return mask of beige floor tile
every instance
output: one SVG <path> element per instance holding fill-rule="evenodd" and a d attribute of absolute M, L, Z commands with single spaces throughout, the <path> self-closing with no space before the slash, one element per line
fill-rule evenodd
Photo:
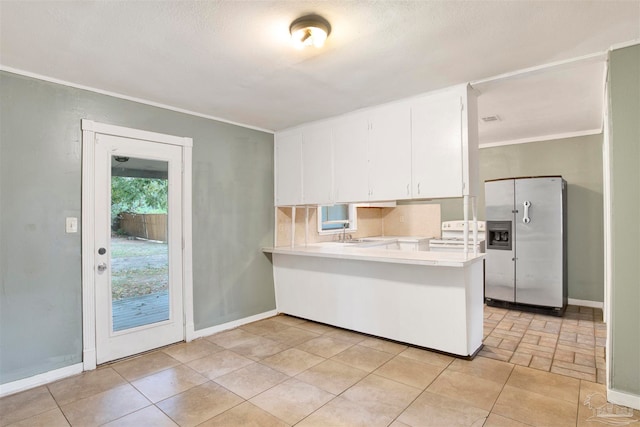
<path fill-rule="evenodd" d="M 595 375 L 596 370 L 595 365 L 595 359 L 593 356 L 593 366 L 588 366 L 583 364 L 575 363 L 571 363 L 558 360 L 553 361 L 552 368 L 555 366 L 560 368 L 567 369 L 590 374 Z M 581 356 L 576 353 L 576 360 Z"/>
<path fill-rule="evenodd" d="M 492 336 L 487 336 L 487 337 L 483 339 L 483 344 L 486 346 L 494 347 L 498 348 L 502 340 L 501 338 L 491 337 Z"/>
<path fill-rule="evenodd" d="M 516 351 L 509 360 L 509 364 L 510 363 L 517 365 L 525 366 L 529 366 L 533 356 L 530 354 L 522 353 L 518 351 Z"/>
<path fill-rule="evenodd" d="M 310 331 L 316 333 L 320 335 L 335 331 L 337 328 L 324 324 L 308 321 L 304 322 L 296 325 L 296 327 Z"/>
<path fill-rule="evenodd" d="M 512 351 L 496 348 L 488 346 L 484 346 L 478 354 L 478 356 L 489 358 L 496 360 L 507 362 L 510 360 L 513 355 Z"/>
<path fill-rule="evenodd" d="M 398 354 L 401 356 L 438 366 L 447 367 L 454 359 L 453 357 L 435 352 L 414 347 L 410 347 Z"/>
<path fill-rule="evenodd" d="M 342 329 L 336 329 L 325 334 L 325 335 L 340 339 L 349 342 L 353 344 L 357 344 L 367 338 L 367 336 L 356 332 Z"/>
<path fill-rule="evenodd" d="M 301 318 L 296 317 L 287 315 L 285 314 L 280 314 L 276 316 L 275 316 L 269 319 L 276 321 L 292 326 L 294 326 L 307 322 L 307 321 Z"/>
<path fill-rule="evenodd" d="M 104 427 L 139 427 L 143 426 L 164 427 L 177 427 L 177 424 L 174 422 L 165 414 L 161 410 L 154 406 L 149 406 L 118 419 L 105 424 Z"/>
<path fill-rule="evenodd" d="M 237 328 L 218 333 L 210 336 L 205 337 L 205 341 L 206 340 L 224 348 L 228 349 L 233 347 L 238 346 L 249 340 L 251 340 L 257 337 L 257 335 L 248 332 L 242 329 Z"/>
<path fill-rule="evenodd" d="M 466 374 L 493 381 L 503 385 L 510 376 L 514 366 L 512 364 L 492 359 L 480 357 L 477 357 L 472 360 L 456 359 L 447 367 L 447 370 Z"/>
<path fill-rule="evenodd" d="M 236 346 L 231 347 L 231 350 L 252 360 L 260 360 L 278 353 L 289 348 L 289 346 L 284 344 L 262 336 L 256 336 L 253 339 L 247 340 Z"/>
<path fill-rule="evenodd" d="M 554 348 L 547 347 L 539 345 L 535 345 L 521 342 L 518 346 L 516 351 L 522 353 L 544 357 L 552 357 L 555 350 Z"/>
<path fill-rule="evenodd" d="M 4 426 L 42 413 L 57 407 L 56 403 L 46 386 L 41 386 L 36 388 L 8 396 L 0 399 L 0 426 Z"/>
<path fill-rule="evenodd" d="M 335 338 L 326 336 L 319 336 L 296 346 L 298 349 L 327 358 L 330 358 L 354 345 L 352 343 Z"/>
<path fill-rule="evenodd" d="M 397 419 L 388 427 L 412 427 L 408 425 L 397 420 Z"/>
<path fill-rule="evenodd" d="M 226 350 L 189 362 L 187 365 L 201 374 L 204 375 L 210 379 L 213 379 L 251 364 L 254 363 L 252 360 L 228 350 Z"/>
<path fill-rule="evenodd" d="M 127 383 L 117 372 L 110 368 L 104 368 L 90 371 L 58 381 L 48 385 L 49 390 L 59 405 L 64 405 L 99 393 Z"/>
<path fill-rule="evenodd" d="M 344 392 L 341 396 L 346 399 L 367 409 L 375 415 L 394 418 L 398 415 L 420 394 L 422 390 L 381 377 L 377 375 L 371 374 Z"/>
<path fill-rule="evenodd" d="M 492 410 L 493 413 L 528 424 L 536 426 L 572 426 L 576 424 L 577 403 L 572 403 L 565 400 L 546 395 L 536 393 L 516 387 L 512 387 L 507 383 Z"/>
<path fill-rule="evenodd" d="M 290 326 L 286 324 L 270 319 L 263 320 L 251 323 L 241 326 L 241 329 L 254 334 L 259 335 L 263 335 L 272 333 L 276 333 L 290 328 Z"/>
<path fill-rule="evenodd" d="M 18 422 L 10 424 L 8 427 L 68 427 L 69 424 L 59 408 L 55 408 Z"/>
<path fill-rule="evenodd" d="M 372 348 L 377 350 L 382 351 L 396 355 L 400 353 L 408 348 L 408 346 L 403 344 L 383 339 L 371 337 L 360 342 L 359 345 Z"/>
<path fill-rule="evenodd" d="M 427 388 L 427 391 L 454 399 L 484 410 L 490 411 L 493 405 L 501 392 L 503 385 L 499 383 L 463 373 L 446 370 Z"/>
<path fill-rule="evenodd" d="M 560 367 L 554 364 L 551 368 L 552 373 L 561 375 L 581 380 L 585 380 L 593 382 L 597 382 L 597 372 L 589 373 L 573 370 Z"/>
<path fill-rule="evenodd" d="M 498 347 L 499 348 L 512 351 L 514 351 L 518 347 L 519 341 L 520 340 L 503 339 Z"/>
<path fill-rule="evenodd" d="M 560 360 L 568 362 L 573 362 L 575 359 L 575 354 L 577 354 L 572 351 L 570 351 L 559 349 L 557 349 L 553 355 L 553 359 L 558 360 Z"/>
<path fill-rule="evenodd" d="M 393 418 L 374 414 L 359 405 L 341 397 L 337 397 L 313 413 L 296 425 L 302 427 L 325 427 L 329 426 L 334 427 L 375 427 L 377 426 L 384 427 L 389 425 Z"/>
<path fill-rule="evenodd" d="M 494 413 L 491 413 L 482 427 L 528 427 L 530 424 L 525 424 L 518 421 L 501 416 Z"/>
<path fill-rule="evenodd" d="M 324 358 L 306 352 L 296 348 L 292 348 L 262 360 L 262 363 L 270 367 L 290 376 L 294 376 L 324 361 Z"/>
<path fill-rule="evenodd" d="M 90 397 L 61 406 L 62 411 L 72 426 L 89 426 L 100 425 L 134 412 L 151 404 L 142 394 L 129 384 L 125 384 L 115 388 L 99 393 Z"/>
<path fill-rule="evenodd" d="M 404 384 L 424 390 L 445 368 L 418 361 L 401 356 L 396 356 L 374 371 L 375 374 Z"/>
<path fill-rule="evenodd" d="M 596 350 L 591 346 L 587 346 L 583 344 L 576 343 L 572 344 L 568 344 L 561 342 L 559 342 L 556 348 L 556 353 L 559 349 L 566 352 L 581 353 L 587 355 L 594 355 Z"/>
<path fill-rule="evenodd" d="M 221 385 L 245 399 L 249 399 L 258 394 L 288 379 L 289 376 L 264 365 L 258 363 L 254 363 L 225 375 L 216 378 L 215 382 Z"/>
<path fill-rule="evenodd" d="M 278 332 L 265 334 L 264 336 L 268 338 L 286 345 L 291 346 L 297 346 L 297 345 L 319 336 L 319 334 L 303 329 L 293 326 L 289 328 Z"/>
<path fill-rule="evenodd" d="M 292 378 L 252 398 L 250 402 L 280 419 L 288 423 L 293 425 L 335 397 L 334 395 L 302 381 Z"/>
<path fill-rule="evenodd" d="M 577 403 L 579 394 L 579 380 L 556 374 L 518 366 L 516 366 L 507 383 L 507 385 L 543 395 L 551 398 L 558 399 L 573 403 Z"/>
<path fill-rule="evenodd" d="M 510 340 L 520 340 L 523 336 L 525 332 L 517 331 L 505 330 L 495 329 L 491 332 L 490 336 L 493 337 L 505 339 Z"/>
<path fill-rule="evenodd" d="M 529 365 L 529 367 L 545 371 L 549 371 L 551 367 L 552 361 L 552 359 L 543 357 L 535 356 L 533 356 Z"/>
<path fill-rule="evenodd" d="M 237 426 L 248 427 L 288 427 L 286 423 L 249 402 L 245 402 L 199 425 L 198 427 L 233 427 Z"/>
<path fill-rule="evenodd" d="M 537 345 L 540 341 L 541 337 L 538 335 L 534 335 L 529 333 L 525 333 L 521 341 L 522 342 Z"/>
<path fill-rule="evenodd" d="M 131 384 L 148 398 L 152 402 L 157 402 L 187 390 L 195 386 L 205 383 L 208 379 L 187 366 L 180 365 L 173 368 L 167 369 L 132 382 Z"/>
<path fill-rule="evenodd" d="M 482 426 L 489 412 L 468 405 L 457 400 L 425 391 L 398 417 L 398 421 L 410 426 L 417 427 L 441 427 L 445 426 L 449 427 L 466 426 Z"/>
<path fill-rule="evenodd" d="M 227 390 L 223 387 L 213 382 L 208 382 L 192 388 L 182 393 L 160 402 L 156 406 L 182 427 L 188 427 L 197 425 L 239 404 L 243 401 L 240 397 Z"/>
<path fill-rule="evenodd" d="M 367 372 L 371 372 L 395 356 L 389 353 L 358 345 L 355 345 L 333 357 L 332 360 L 334 360 L 365 371 Z"/>
<path fill-rule="evenodd" d="M 158 351 L 113 364 L 111 367 L 129 382 L 143 377 L 180 364 L 180 362 L 161 351 Z"/>
<path fill-rule="evenodd" d="M 327 360 L 303 372 L 296 376 L 296 378 L 320 388 L 333 394 L 338 395 L 351 386 L 365 377 L 368 373 L 359 369 L 330 360 Z"/>
<path fill-rule="evenodd" d="M 162 350 L 165 353 L 182 363 L 186 363 L 193 360 L 201 358 L 213 353 L 223 350 L 223 347 L 217 345 L 204 339 L 200 339 L 187 343 L 182 343 L 174 345 Z"/>

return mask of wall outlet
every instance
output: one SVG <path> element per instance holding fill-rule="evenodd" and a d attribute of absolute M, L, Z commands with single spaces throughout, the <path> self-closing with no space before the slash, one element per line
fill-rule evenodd
<path fill-rule="evenodd" d="M 399 219 L 400 224 L 401 223 L 405 223 L 405 216 L 403 215 L 401 215 Z"/>

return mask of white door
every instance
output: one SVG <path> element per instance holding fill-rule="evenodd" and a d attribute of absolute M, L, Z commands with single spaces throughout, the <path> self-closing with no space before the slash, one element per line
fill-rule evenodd
<path fill-rule="evenodd" d="M 276 177 L 275 184 L 276 206 L 285 206 L 298 205 L 302 204 L 302 157 L 301 153 L 302 147 L 302 133 L 299 131 L 287 132 L 277 134 L 275 138 L 275 173 Z"/>
<path fill-rule="evenodd" d="M 333 204 L 332 162 L 333 155 L 332 150 L 332 130 L 327 124 L 305 128 L 303 132 L 302 155 L 303 187 L 303 204 Z"/>
<path fill-rule="evenodd" d="M 411 114 L 409 105 L 405 103 L 398 103 L 372 110 L 370 120 L 369 147 L 370 173 L 369 177 L 371 194 L 369 199 L 378 201 L 407 199 L 411 198 Z"/>
<path fill-rule="evenodd" d="M 96 355 L 97 363 L 102 363 L 180 341 L 184 339 L 182 221 L 182 150 L 180 146 L 129 138 L 97 134 L 95 141 L 95 267 Z"/>
<path fill-rule="evenodd" d="M 361 202 L 369 200 L 368 159 L 368 124 L 367 117 L 363 114 L 357 114 L 335 120 L 333 127 L 333 154 L 335 201 L 339 203 L 344 202 L 348 203 L 356 201 Z"/>
<path fill-rule="evenodd" d="M 463 174 L 462 153 L 461 99 L 458 93 L 443 93 L 435 95 L 429 95 L 415 101 L 411 108 L 412 152 L 412 172 L 413 188 L 412 193 L 414 198 L 462 197 L 462 180 Z"/>

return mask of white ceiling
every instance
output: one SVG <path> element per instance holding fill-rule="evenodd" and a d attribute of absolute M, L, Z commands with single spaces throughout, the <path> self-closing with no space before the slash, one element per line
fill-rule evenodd
<path fill-rule="evenodd" d="M 1 1 L 0 6 L 0 65 L 10 71 L 19 70 L 269 130 L 277 130 L 464 82 L 477 81 L 518 70 L 606 51 L 612 45 L 640 39 L 640 0 L 620 1 L 349 1 L 340 0 L 314 1 L 262 0 L 254 1 Z M 479 106 L 481 115 L 498 114 L 502 121 L 480 126 L 481 143 L 528 138 L 537 134 L 567 133 L 572 129 L 590 129 L 601 119 L 603 72 L 602 56 L 599 61 L 591 60 L 545 72 L 473 85 L 480 90 Z M 295 50 L 290 46 L 288 30 L 291 21 L 306 13 L 318 13 L 330 21 L 333 29 L 324 49 Z"/>

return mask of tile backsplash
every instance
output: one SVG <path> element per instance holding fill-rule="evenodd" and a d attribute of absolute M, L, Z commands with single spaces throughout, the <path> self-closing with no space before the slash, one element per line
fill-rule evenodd
<path fill-rule="evenodd" d="M 383 222 L 383 235 L 390 236 L 411 236 L 440 237 L 441 231 L 441 212 L 439 204 L 412 204 L 408 205 L 399 205 L 393 208 L 382 208 Z"/>
<path fill-rule="evenodd" d="M 377 236 L 409 236 L 440 237 L 440 206 L 436 204 L 413 204 L 411 205 L 402 205 L 391 208 L 379 208 L 361 207 L 357 208 L 358 222 L 358 228 L 356 232 L 349 233 L 354 238 Z M 276 240 L 276 246 L 291 246 L 291 230 L 292 208 L 283 207 L 276 210 L 277 221 Z M 335 234 L 320 235 L 317 230 L 317 209 L 313 207 L 308 207 L 308 234 L 306 239 L 308 243 L 331 241 L 335 239 Z M 295 232 L 295 245 L 305 245 L 305 227 L 306 207 L 297 207 L 296 211 Z"/>

